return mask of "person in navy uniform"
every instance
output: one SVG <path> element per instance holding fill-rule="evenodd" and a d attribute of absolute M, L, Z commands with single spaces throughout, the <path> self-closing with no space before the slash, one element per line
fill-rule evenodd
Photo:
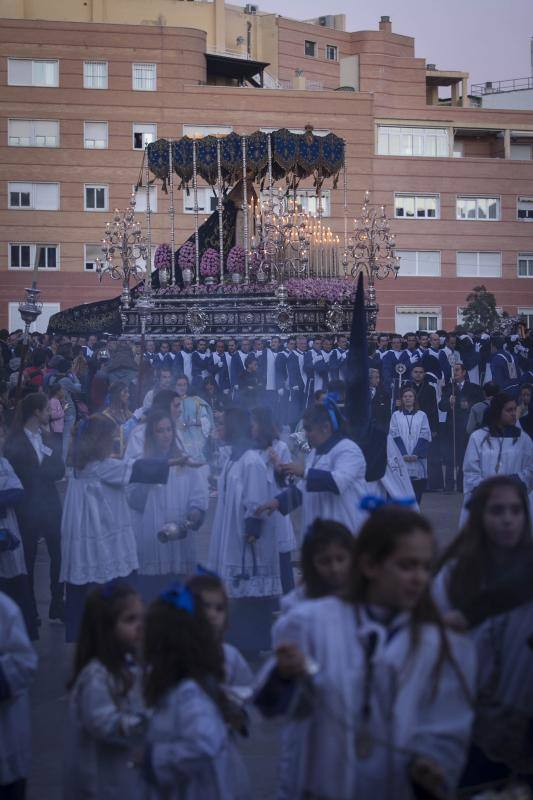
<path fill-rule="evenodd" d="M 505 338 L 500 336 L 496 336 L 491 339 L 491 356 L 490 363 L 492 378 L 500 387 L 502 392 L 509 392 L 517 389 L 519 384 L 520 370 L 515 355 L 505 349 Z"/>
<path fill-rule="evenodd" d="M 388 334 L 379 334 L 377 338 L 377 348 L 369 360 L 370 366 L 379 370 L 382 375 L 382 362 L 385 355 L 390 350 L 389 342 L 389 338 Z"/>
<path fill-rule="evenodd" d="M 391 412 L 391 396 L 382 386 L 379 370 L 375 368 L 369 368 L 369 375 L 370 414 L 375 426 L 388 433 L 390 424 Z"/>
<path fill-rule="evenodd" d="M 453 481 L 454 415 L 455 417 L 455 444 L 457 475 L 457 491 L 462 491 L 463 476 L 462 467 L 468 439 L 466 430 L 471 408 L 475 404 L 483 399 L 483 392 L 480 386 L 469 381 L 466 369 L 462 363 L 454 364 L 452 384 L 444 387 L 439 405 L 440 410 L 447 413 L 445 428 L 445 446 L 443 450 L 445 466 L 445 491 L 451 491 L 453 487 Z"/>
<path fill-rule="evenodd" d="M 213 375 L 219 390 L 221 394 L 228 398 L 231 394 L 232 387 L 230 374 L 231 360 L 231 355 L 225 349 L 224 341 L 219 339 L 215 343 L 215 349 L 212 357 L 213 363 Z"/>
<path fill-rule="evenodd" d="M 307 376 L 306 391 L 306 405 L 312 404 L 315 392 L 320 391 L 327 391 L 328 375 L 329 366 L 324 359 L 322 348 L 322 337 L 318 335 L 314 338 L 312 347 L 304 354 L 304 370 Z"/>
<path fill-rule="evenodd" d="M 398 334 L 393 334 L 391 341 L 391 349 L 382 357 L 382 384 L 384 388 L 388 393 L 392 393 L 394 398 L 397 396 L 400 383 L 399 377 L 396 368 L 398 364 L 402 364 L 405 368 L 401 382 L 403 383 L 411 366 L 410 358 L 406 350 L 402 350 L 402 336 Z"/>
<path fill-rule="evenodd" d="M 192 379 L 192 386 L 193 394 L 201 394 L 203 387 L 203 383 L 205 379 L 213 370 L 213 363 L 212 358 L 207 346 L 207 341 L 204 339 L 199 339 L 197 343 L 197 349 L 193 351 L 191 359 Z"/>
<path fill-rule="evenodd" d="M 234 399 L 238 400 L 240 388 L 240 380 L 246 369 L 245 363 L 247 358 L 251 351 L 251 341 L 247 337 L 241 340 L 240 346 L 232 355 L 230 369 L 230 380 L 233 390 Z"/>
<path fill-rule="evenodd" d="M 330 381 L 334 381 L 345 380 L 345 367 L 348 350 L 348 341 L 346 335 L 339 335 L 336 341 L 336 345 L 332 353 L 329 364 L 329 375 Z"/>
<path fill-rule="evenodd" d="M 289 351 L 287 359 L 287 375 L 288 393 L 287 416 L 287 423 L 293 431 L 301 418 L 305 407 L 306 374 L 304 370 L 304 358 L 308 346 L 306 337 L 299 336 L 296 340 L 296 347 Z"/>
<path fill-rule="evenodd" d="M 451 381 L 451 367 L 445 351 L 441 347 L 440 338 L 436 332 L 432 332 L 429 338 L 429 346 L 423 355 L 422 364 L 426 372 L 434 376 L 437 381 L 447 384 Z"/>
<path fill-rule="evenodd" d="M 417 335 L 413 332 L 407 332 L 404 337 L 406 344 L 406 349 L 405 351 L 409 357 L 410 361 L 410 368 L 407 374 L 410 377 L 413 366 L 422 360 L 423 353 L 419 346 Z"/>
<path fill-rule="evenodd" d="M 272 410 L 275 421 L 279 424 L 280 418 L 280 400 L 284 397 L 287 374 L 287 366 L 286 357 L 283 353 L 281 340 L 279 336 L 273 336 L 270 343 L 270 347 L 263 347 L 261 353 L 258 357 L 258 370 L 260 383 L 263 388 L 263 403 Z"/>

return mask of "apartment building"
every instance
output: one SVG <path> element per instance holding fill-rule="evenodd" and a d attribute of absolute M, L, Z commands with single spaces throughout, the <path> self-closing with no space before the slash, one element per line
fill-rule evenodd
<path fill-rule="evenodd" d="M 69 0 L 5 0 L 0 31 L 0 327 L 17 327 L 17 304 L 35 270 L 44 305 L 39 329 L 56 310 L 117 295 L 119 287 L 107 278 L 100 284 L 94 267 L 104 229 L 115 207 L 125 207 L 139 176 L 145 144 L 155 138 L 287 128 L 300 131 L 310 123 L 318 133 L 331 130 L 346 140 L 349 212 L 356 216 L 366 189 L 375 203 L 386 207 L 402 258 L 399 278 L 378 284 L 379 330 L 454 327 L 469 290 L 483 282 L 494 293 L 502 310 L 527 314 L 533 324 L 533 110 L 477 107 L 469 103 L 467 73 L 443 71 L 415 55 L 414 39 L 394 32 L 389 18 L 382 18 L 377 30 L 347 32 L 342 14 L 302 22 L 270 14 L 253 5 L 241 7 L 197 0 Z M 170 241 L 169 200 L 158 185 L 151 190 L 153 244 Z M 182 242 L 193 230 L 192 201 L 184 192 L 176 199 L 175 241 Z M 325 211 L 330 226 L 342 236 L 344 196 L 341 186 L 325 193 Z M 213 201 L 207 188 L 200 192 L 203 215 L 210 214 Z M 302 198 L 312 209 L 316 200 L 312 186 L 301 186 Z M 136 206 L 142 223 L 146 194 L 138 193 Z"/>

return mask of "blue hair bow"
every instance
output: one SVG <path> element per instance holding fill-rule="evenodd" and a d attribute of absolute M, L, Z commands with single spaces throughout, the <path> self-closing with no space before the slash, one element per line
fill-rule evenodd
<path fill-rule="evenodd" d="M 360 510 L 367 511 L 371 513 L 384 506 L 396 506 L 409 507 L 415 505 L 416 501 L 414 497 L 396 498 L 385 499 L 381 497 L 370 495 L 366 495 L 361 500 L 359 506 Z"/>
<path fill-rule="evenodd" d="M 332 394 L 328 394 L 323 400 L 323 404 L 327 411 L 331 421 L 332 427 L 334 432 L 338 431 L 339 427 L 339 421 L 337 415 L 337 411 L 335 402 Z"/>
<path fill-rule="evenodd" d="M 195 604 L 195 600 L 189 588 L 179 583 L 175 583 L 171 588 L 160 594 L 160 599 L 179 610 L 183 610 L 190 614 L 194 614 Z"/>

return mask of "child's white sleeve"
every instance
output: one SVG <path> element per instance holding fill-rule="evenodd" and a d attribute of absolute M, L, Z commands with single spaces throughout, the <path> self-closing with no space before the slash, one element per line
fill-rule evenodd
<path fill-rule="evenodd" d="M 93 662 L 86 667 L 80 678 L 80 684 L 76 688 L 76 696 L 75 700 L 80 724 L 94 739 L 120 745 L 131 746 L 129 738 L 139 733 L 143 725 L 143 715 L 140 710 L 136 712 L 119 708 L 112 694 L 110 675 L 102 665 Z"/>
<path fill-rule="evenodd" d="M 36 672 L 38 660 L 36 653 L 29 640 L 21 612 L 15 604 L 10 601 L 2 604 L 0 609 L 6 620 L 3 631 L 0 654 L 0 701 L 11 698 L 28 689 Z"/>

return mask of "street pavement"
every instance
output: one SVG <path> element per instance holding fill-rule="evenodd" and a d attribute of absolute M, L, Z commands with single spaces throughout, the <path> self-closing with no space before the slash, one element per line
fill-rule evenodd
<path fill-rule="evenodd" d="M 64 643 L 64 629 L 62 625 L 48 623 L 48 558 L 44 545 L 40 544 L 36 567 L 36 591 L 39 610 L 43 622 L 36 647 L 39 657 L 39 669 L 32 691 L 33 765 L 29 781 L 28 800 L 61 800 L 62 755 L 65 733 L 65 720 L 67 704 L 66 685 L 73 656 L 74 645 Z M 275 799 L 279 723 L 257 720 L 250 739 L 244 742 L 241 747 L 254 787 L 253 800 L 271 800 Z M 422 501 L 422 512 L 426 514 L 434 526 L 439 550 L 447 545 L 456 532 L 462 496 L 457 494 L 426 494 Z M 205 563 L 209 538 L 209 531 L 216 501 L 212 500 L 208 519 L 199 534 L 199 558 Z"/>

